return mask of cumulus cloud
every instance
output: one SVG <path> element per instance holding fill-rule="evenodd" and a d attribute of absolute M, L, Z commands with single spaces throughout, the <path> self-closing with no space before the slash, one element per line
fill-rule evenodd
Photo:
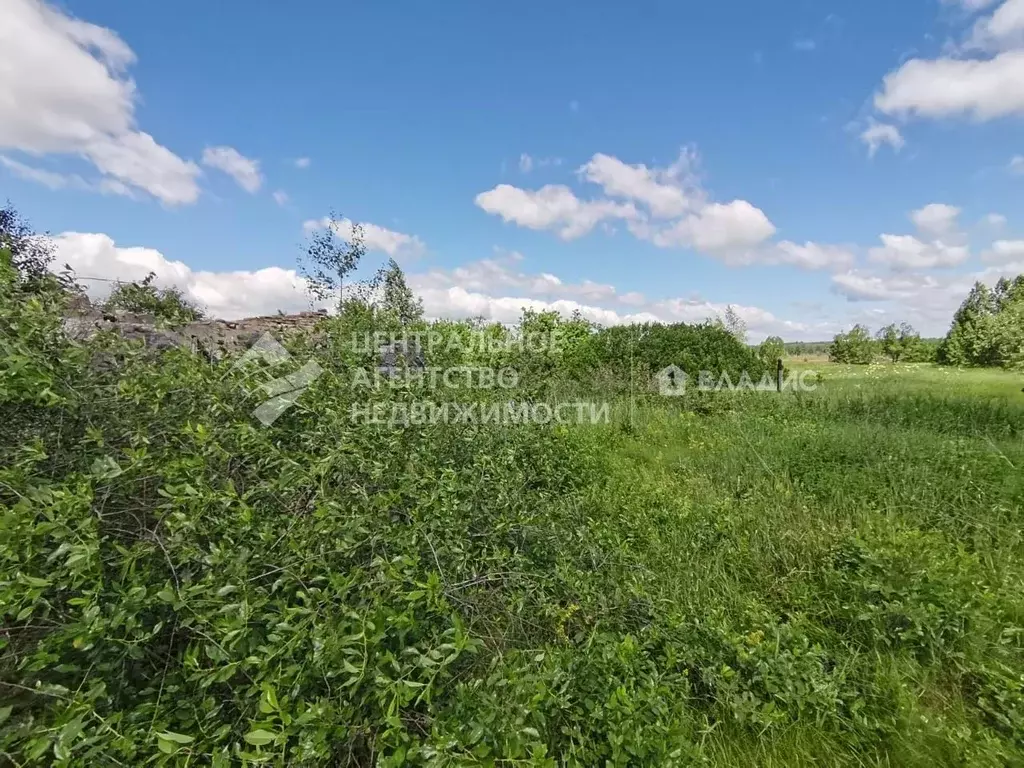
<path fill-rule="evenodd" d="M 847 247 L 818 243 L 770 242 L 777 229 L 762 209 L 743 199 L 715 203 L 702 184 L 698 171 L 699 157 L 693 148 L 684 148 L 674 163 L 664 168 L 630 163 L 600 152 L 576 171 L 580 180 L 600 187 L 602 195 L 591 199 L 581 199 L 566 185 L 549 185 L 533 191 L 503 184 L 476 196 L 476 204 L 486 212 L 501 216 L 505 221 L 536 230 L 550 230 L 567 240 L 588 234 L 600 223 L 607 230 L 615 220 L 624 222 L 629 233 L 659 247 L 692 249 L 709 254 L 731 265 L 763 264 L 790 265 L 805 269 L 836 269 L 848 267 L 855 257 Z"/>
<path fill-rule="evenodd" d="M 176 287 L 213 316 L 228 319 L 308 309 L 310 304 L 305 289 L 305 281 L 293 270 L 273 266 L 262 269 L 218 272 L 203 270 L 194 270 L 183 262 L 168 259 L 158 250 L 145 247 L 122 247 L 106 234 L 67 232 L 55 237 L 55 265 L 69 265 L 94 299 L 104 298 L 117 280 L 129 281 L 142 279 L 151 272 L 156 275 L 155 282 L 162 287 Z"/>
<path fill-rule="evenodd" d="M 982 121 L 1024 112 L 1024 51 L 1009 51 L 987 60 L 946 58 L 934 60 L 911 60 L 895 72 L 885 76 L 882 90 L 875 98 L 875 106 L 884 113 L 933 118 L 968 115 Z"/>
<path fill-rule="evenodd" d="M 572 240 L 587 234 L 600 222 L 611 219 L 638 219 L 640 214 L 632 204 L 623 204 L 608 200 L 585 201 L 580 199 L 565 185 L 547 185 L 535 191 L 526 190 L 506 184 L 501 184 L 488 191 L 478 194 L 475 199 L 476 205 L 486 212 L 501 216 L 504 221 L 535 230 L 555 230 L 563 240 Z"/>
<path fill-rule="evenodd" d="M 884 77 L 881 90 L 875 94 L 874 105 L 882 113 L 907 117 L 938 118 L 969 115 L 980 122 L 1024 112 L 1024 0 L 1004 0 L 992 13 L 977 19 L 963 45 L 948 47 L 946 55 L 933 59 L 911 59 Z M 978 10 L 991 4 L 967 0 L 970 10 Z"/>
<path fill-rule="evenodd" d="M 912 212 L 909 216 L 922 236 L 933 238 L 939 238 L 956 236 L 958 229 L 958 219 L 961 212 L 960 208 L 946 204 L 932 203 Z"/>
<path fill-rule="evenodd" d="M 1024 260 L 1017 260 L 968 273 L 937 276 L 900 273 L 875 274 L 859 271 L 853 271 L 832 275 L 832 290 L 853 302 L 868 302 L 887 301 L 896 303 L 890 310 L 879 310 L 895 319 L 910 322 L 924 334 L 934 336 L 942 335 L 948 329 L 951 317 L 976 281 L 992 286 L 1001 277 L 1011 277 L 1024 272 Z M 1012 248 L 1005 255 L 1011 256 Z"/>
<path fill-rule="evenodd" d="M 311 159 L 307 157 L 299 157 L 294 160 L 294 164 L 296 168 L 301 169 L 308 169 L 311 164 Z"/>
<path fill-rule="evenodd" d="M 1000 263 L 1017 262 L 1024 262 L 1024 240 L 998 240 L 993 242 L 990 248 L 982 252 L 982 260 L 988 262 Z"/>
<path fill-rule="evenodd" d="M 874 157 L 877 152 L 883 145 L 888 144 L 897 153 L 904 147 L 905 141 L 901 133 L 897 127 L 889 124 L 884 124 L 872 119 L 867 127 L 860 135 L 861 141 L 867 145 L 869 156 Z"/>
<path fill-rule="evenodd" d="M 807 270 L 842 269 L 850 267 L 857 259 L 851 247 L 807 242 L 801 244 L 789 241 L 783 241 L 757 251 L 749 263 L 780 264 L 795 266 Z"/>
<path fill-rule="evenodd" d="M 643 164 L 629 165 L 614 157 L 601 153 L 596 154 L 577 171 L 581 178 L 601 186 L 606 196 L 633 201 L 647 207 L 654 218 L 673 218 L 688 212 L 699 210 L 706 202 L 706 195 L 694 170 L 697 160 L 696 151 L 684 149 L 675 163 L 664 169 L 650 168 Z"/>
<path fill-rule="evenodd" d="M 940 203 L 933 203 L 911 212 L 910 217 L 917 230 L 917 235 L 906 235 L 884 234 L 880 236 L 881 245 L 870 249 L 868 255 L 870 262 L 885 265 L 897 271 L 954 267 L 970 259 L 970 250 L 967 246 L 967 236 L 959 227 L 960 208 Z"/>
<path fill-rule="evenodd" d="M 379 251 L 395 258 L 414 258 L 421 255 L 425 250 L 425 245 L 419 237 L 398 232 L 368 222 L 364 222 L 358 225 L 362 228 L 364 245 L 368 251 Z M 346 240 L 352 237 L 356 224 L 349 219 L 343 218 L 332 222 L 329 216 L 316 220 L 306 220 L 302 226 L 307 233 L 331 226 L 339 237 Z"/>
<path fill-rule="evenodd" d="M 901 276 L 881 276 L 853 270 L 832 275 L 832 284 L 835 291 L 853 301 L 864 300 L 896 300 L 910 297 L 919 287 L 920 281 L 916 278 Z"/>
<path fill-rule="evenodd" d="M 76 19 L 40 0 L 6 0 L 0 30 L 0 149 L 19 150 L 33 155 L 54 154 L 76 155 L 90 162 L 108 182 L 146 192 L 169 205 L 193 203 L 199 196 L 199 167 L 183 159 L 136 128 L 134 111 L 138 96 L 134 81 L 126 74 L 136 55 L 114 31 Z M 89 187 L 100 188 L 102 181 L 88 183 Z"/>
<path fill-rule="evenodd" d="M 925 242 L 911 235 L 899 235 L 883 234 L 880 238 L 883 245 L 869 249 L 869 258 L 871 262 L 883 264 L 897 270 L 916 269 L 927 269 L 956 266 L 970 258 L 970 250 L 964 246 L 948 245 L 941 241 Z"/>
<path fill-rule="evenodd" d="M 203 153 L 202 160 L 204 165 L 219 170 L 232 177 L 241 188 L 250 193 L 255 193 L 261 188 L 263 181 L 259 161 L 245 157 L 234 148 L 227 146 L 206 147 Z"/>
<path fill-rule="evenodd" d="M 289 197 L 287 193 L 282 190 L 276 190 L 272 196 L 275 202 L 280 206 L 284 206 L 289 202 Z"/>
<path fill-rule="evenodd" d="M 736 200 L 727 204 L 715 203 L 708 204 L 695 213 L 686 216 L 667 228 L 653 231 L 648 238 L 661 247 L 683 246 L 707 252 L 719 252 L 728 256 L 730 252 L 739 251 L 761 243 L 774 235 L 776 228 L 762 211 L 746 201 Z"/>
<path fill-rule="evenodd" d="M 1003 50 L 1021 46 L 1024 42 L 1024 0 L 1005 0 L 992 15 L 979 19 L 975 24 L 965 47 L 989 50 Z"/>

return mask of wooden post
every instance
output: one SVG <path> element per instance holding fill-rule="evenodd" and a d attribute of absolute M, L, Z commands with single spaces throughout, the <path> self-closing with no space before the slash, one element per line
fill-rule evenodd
<path fill-rule="evenodd" d="M 784 369 L 783 360 L 779 359 L 777 362 L 777 372 L 776 376 L 777 382 L 777 390 L 779 394 L 783 391 L 784 377 Z"/>

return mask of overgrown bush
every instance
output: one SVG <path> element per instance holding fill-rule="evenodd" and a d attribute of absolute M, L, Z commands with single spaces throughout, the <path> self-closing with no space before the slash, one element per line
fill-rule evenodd
<path fill-rule="evenodd" d="M 185 324 L 203 318 L 203 312 L 197 305 L 187 299 L 181 290 L 175 287 L 158 287 L 155 283 L 156 277 L 155 273 L 150 273 L 140 281 L 118 282 L 107 299 L 104 306 L 108 309 L 151 315 L 158 321 L 173 324 Z"/>
<path fill-rule="evenodd" d="M 857 325 L 848 332 L 837 334 L 829 347 L 828 353 L 830 361 L 840 363 L 846 363 L 864 365 L 870 364 L 874 360 L 876 349 L 869 330 L 864 325 Z"/>

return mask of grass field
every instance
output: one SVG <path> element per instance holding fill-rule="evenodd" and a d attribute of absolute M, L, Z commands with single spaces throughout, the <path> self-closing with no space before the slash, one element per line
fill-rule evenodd
<path fill-rule="evenodd" d="M 592 490 L 592 503 L 622 523 L 615 549 L 632 555 L 607 581 L 644 595 L 664 626 L 703 628 L 705 649 L 719 643 L 718 669 L 703 669 L 699 675 L 711 705 L 694 722 L 699 756 L 719 765 L 989 765 L 1024 764 L 1024 404 L 1022 377 L 1001 372 L 946 370 L 927 365 L 832 366 L 816 363 L 821 385 L 809 395 L 736 395 L 704 415 L 665 405 L 640 409 L 636 430 L 609 444 L 606 481 Z"/>

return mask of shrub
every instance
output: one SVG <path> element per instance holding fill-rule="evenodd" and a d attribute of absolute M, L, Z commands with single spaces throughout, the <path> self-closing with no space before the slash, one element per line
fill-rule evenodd
<path fill-rule="evenodd" d="M 155 286 L 156 274 L 151 272 L 139 282 L 118 282 L 105 303 L 105 307 L 112 310 L 121 310 L 134 313 L 153 315 L 157 320 L 175 324 L 185 324 L 203 318 L 203 313 L 196 305 L 185 298 L 181 290 L 174 287 L 159 287 Z"/>
<path fill-rule="evenodd" d="M 861 364 L 865 365 L 873 362 L 875 354 L 875 345 L 871 338 L 870 331 L 864 325 L 857 325 L 848 332 L 837 334 L 829 348 L 829 359 L 834 362 L 843 363 Z"/>

